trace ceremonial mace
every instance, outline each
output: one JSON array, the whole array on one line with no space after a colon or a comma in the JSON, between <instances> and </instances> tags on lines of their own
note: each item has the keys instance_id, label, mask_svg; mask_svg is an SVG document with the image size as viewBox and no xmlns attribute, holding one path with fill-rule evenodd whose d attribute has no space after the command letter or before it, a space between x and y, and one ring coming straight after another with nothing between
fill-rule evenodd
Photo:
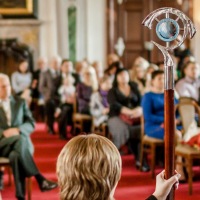
<instances>
[{"instance_id":1,"label":"ceremonial mace","mask_svg":"<svg viewBox=\"0 0 200 200\"><path fill-rule=\"evenodd\" d=\"M165 144L165 178L168 179L174 175L175 161L174 163L175 155L174 157L175 141L175 120L174 97L174 74L173 61L169 53L169 52L180 46L184 41L188 35L191 39L196 32L194 25L190 19L186 15L180 11L176 9L168 7L164 7L156 10L152 12L143 20L142 24L150 29L151 29L154 22L157 23L156 28L156 33L159 39L163 41L161 45L153 41L152 42L160 49L164 56L164 73L165 78L164 89L165 87L164 96L164 128L165 134L164 138ZM174 200L174 190L173 188L167 198L167 200Z\"/></svg>"}]
</instances>

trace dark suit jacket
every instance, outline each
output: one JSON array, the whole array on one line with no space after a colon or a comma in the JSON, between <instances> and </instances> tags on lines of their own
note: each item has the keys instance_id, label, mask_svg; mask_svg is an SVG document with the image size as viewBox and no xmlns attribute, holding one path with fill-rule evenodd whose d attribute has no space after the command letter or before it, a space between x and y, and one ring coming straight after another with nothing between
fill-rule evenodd
<instances>
[{"instance_id":1,"label":"dark suit jacket","mask_svg":"<svg viewBox=\"0 0 200 200\"><path fill-rule=\"evenodd\" d=\"M30 134L33 132L35 124L34 125L34 120L30 111L24 99L19 98L21 97L15 96L17 97L12 96L10 97L11 113L11 123L10 127L7 123L7 121L5 113L2 107L0 107L0 150L5 145L8 143L12 143L12 139L13 140L17 137L13 137L9 138L9 141L7 138L3 137L3 131L9 128L19 128L21 137L24 137L27 142L27 144L31 153L33 153L33 145L30 138Z\"/></svg>"},{"instance_id":2,"label":"dark suit jacket","mask_svg":"<svg viewBox=\"0 0 200 200\"><path fill-rule=\"evenodd\" d=\"M54 99L54 98L58 97L58 92L57 94L58 87L59 87L61 83L60 82L61 79L60 76L59 76L55 78L52 75L50 70L49 69L46 71L41 73L40 77L39 86L39 91L43 96L45 100L46 101L50 99Z\"/></svg>"},{"instance_id":3,"label":"dark suit jacket","mask_svg":"<svg viewBox=\"0 0 200 200\"><path fill-rule=\"evenodd\" d=\"M72 73L72 75L75 80L75 81L74 85L77 86L77 85L80 81L79 75L76 73Z\"/></svg>"}]
</instances>

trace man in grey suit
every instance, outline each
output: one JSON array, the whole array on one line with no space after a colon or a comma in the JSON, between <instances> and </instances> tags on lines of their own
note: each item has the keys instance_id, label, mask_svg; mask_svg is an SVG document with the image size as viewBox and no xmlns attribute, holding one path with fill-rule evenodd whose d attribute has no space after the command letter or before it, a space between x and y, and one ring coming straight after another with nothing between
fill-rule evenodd
<instances>
[{"instance_id":1,"label":"man in grey suit","mask_svg":"<svg viewBox=\"0 0 200 200\"><path fill-rule=\"evenodd\" d=\"M57 187L57 183L52 182L43 177L39 171L33 159L32 155L33 151L33 147L30 139L30 135L34 129L34 121L32 117L31 113L26 104L25 100L11 95L11 88L9 79L7 75L0 73L0 156L9 158L14 177L15 184L16 188L16 196L18 200L25 200L25 178L33 176L35 177L39 185L40 191L45 191L50 190Z\"/></svg>"},{"instance_id":2,"label":"man in grey suit","mask_svg":"<svg viewBox=\"0 0 200 200\"><path fill-rule=\"evenodd\" d=\"M60 64L61 60L60 57L56 57L52 58L49 69L44 72L41 73L39 83L39 90L42 95L43 95L45 102L45 109L46 121L48 129L48 132L51 134L55 134L54 127L53 128L54 120L55 120L54 115L56 108L59 104L59 96L57 91L61 83L60 72Z\"/></svg>"}]
</instances>

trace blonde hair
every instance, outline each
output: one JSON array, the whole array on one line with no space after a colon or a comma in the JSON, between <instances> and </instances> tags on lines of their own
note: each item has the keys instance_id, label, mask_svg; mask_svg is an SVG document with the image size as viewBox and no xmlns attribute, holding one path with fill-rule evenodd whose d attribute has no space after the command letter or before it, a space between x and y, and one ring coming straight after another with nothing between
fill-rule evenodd
<instances>
[{"instance_id":1,"label":"blonde hair","mask_svg":"<svg viewBox=\"0 0 200 200\"><path fill-rule=\"evenodd\" d=\"M98 89L98 82L96 73L95 69L91 66L87 66L89 67L85 68L83 74L86 73L90 73L91 74L90 81L90 86L92 87L93 91L97 91Z\"/></svg>"},{"instance_id":2,"label":"blonde hair","mask_svg":"<svg viewBox=\"0 0 200 200\"><path fill-rule=\"evenodd\" d=\"M60 199L63 200L112 200L110 195L113 190L118 182L121 176L121 158L119 153L117 149L113 143L105 137L94 134L88 135L80 135L75 137L68 142L61 151L57 161L57 171L58 181L60 188Z\"/></svg>"},{"instance_id":3,"label":"blonde hair","mask_svg":"<svg viewBox=\"0 0 200 200\"><path fill-rule=\"evenodd\" d=\"M136 65L139 65L145 69L146 71L147 67L148 69L149 63L147 60L140 56L139 56L134 60L133 67Z\"/></svg>"}]
</instances>

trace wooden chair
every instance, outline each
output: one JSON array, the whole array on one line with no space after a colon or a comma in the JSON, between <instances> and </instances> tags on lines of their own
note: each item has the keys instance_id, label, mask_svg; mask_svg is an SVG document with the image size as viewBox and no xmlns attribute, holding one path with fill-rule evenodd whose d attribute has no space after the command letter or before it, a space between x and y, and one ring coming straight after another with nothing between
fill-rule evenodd
<instances>
[{"instance_id":1,"label":"wooden chair","mask_svg":"<svg viewBox=\"0 0 200 200\"><path fill-rule=\"evenodd\" d=\"M86 114L82 114L77 112L77 100L76 97L73 105L73 121L74 135L76 131L76 129L79 129L81 133L82 131L83 133L83 123L86 121L92 121L92 116Z\"/></svg>"},{"instance_id":2,"label":"wooden chair","mask_svg":"<svg viewBox=\"0 0 200 200\"><path fill-rule=\"evenodd\" d=\"M141 120L141 146L140 159L140 163L141 163L143 163L144 153L149 153L151 156L151 166L150 164L151 170L151 175L153 179L155 176L155 169L156 153L156 148L159 147L163 147L164 149L164 141L160 139L158 139L145 135L144 130L144 118L142 115ZM141 165L140 171L142 167L142 164Z\"/></svg>"},{"instance_id":3,"label":"wooden chair","mask_svg":"<svg viewBox=\"0 0 200 200\"><path fill-rule=\"evenodd\" d=\"M0 157L0 168L5 167L7 170L8 168L8 185L10 186L11 185L12 177L12 171L11 171L9 159L4 157Z\"/></svg>"},{"instance_id":4,"label":"wooden chair","mask_svg":"<svg viewBox=\"0 0 200 200\"><path fill-rule=\"evenodd\" d=\"M178 164L186 167L188 175L189 194L191 195L192 194L193 170L192 172L193 161L196 159L200 159L200 151L186 144L178 144L175 149L175 153L176 157L179 156L183 158L185 162L178 162L176 158L176 164ZM194 100L187 98L183 99L179 101L181 102L176 106L176 109L179 111L183 127L183 133L187 130L189 126L194 119L195 117L195 113L199 114L198 115L198 119L200 120L200 109L198 105Z\"/></svg>"},{"instance_id":5,"label":"wooden chair","mask_svg":"<svg viewBox=\"0 0 200 200\"><path fill-rule=\"evenodd\" d=\"M9 178L8 185L10 186L12 182L12 171L10 166L10 162L8 158L2 157L0 157L0 168L3 167L7 168L8 170L8 174ZM31 200L32 186L32 182L31 177L29 178L27 178L26 182L26 186L27 190L28 200Z\"/></svg>"},{"instance_id":6,"label":"wooden chair","mask_svg":"<svg viewBox=\"0 0 200 200\"><path fill-rule=\"evenodd\" d=\"M112 140L112 136L110 132L108 130L108 126L106 122L103 123L99 126L95 126L93 122L92 127L92 132L99 135L106 137L111 140Z\"/></svg>"}]
</instances>

